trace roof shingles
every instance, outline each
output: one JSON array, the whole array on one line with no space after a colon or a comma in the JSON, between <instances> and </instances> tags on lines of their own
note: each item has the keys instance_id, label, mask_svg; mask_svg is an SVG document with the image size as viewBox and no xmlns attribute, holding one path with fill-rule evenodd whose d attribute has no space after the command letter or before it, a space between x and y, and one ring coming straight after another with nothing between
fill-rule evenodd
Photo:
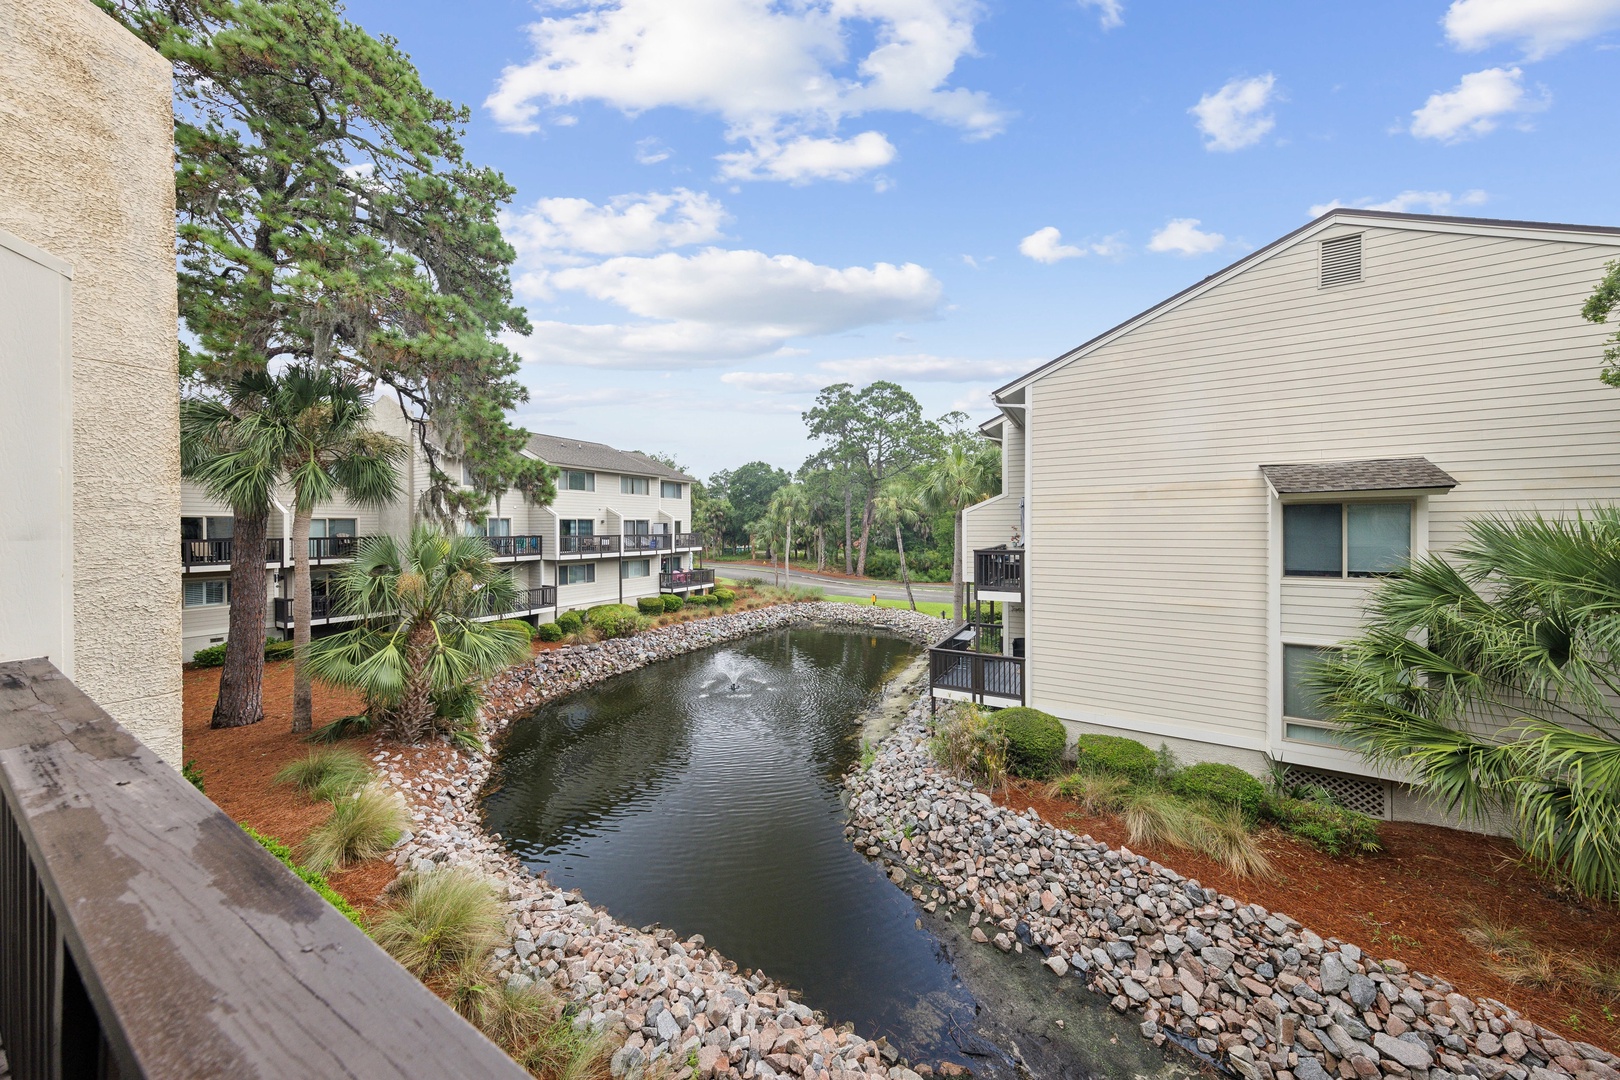
<instances>
[{"instance_id":1,"label":"roof shingles","mask_svg":"<svg viewBox=\"0 0 1620 1080\"><path fill-rule=\"evenodd\" d=\"M696 482L694 477L665 465L643 454L619 450L604 444L540 434L530 436L527 447L531 453L548 464L561 468L581 469L636 476L649 476L689 483Z\"/></svg>"},{"instance_id":2,"label":"roof shingles","mask_svg":"<svg viewBox=\"0 0 1620 1080\"><path fill-rule=\"evenodd\" d=\"M1421 489L1425 490L1450 489L1458 483L1453 477L1424 457L1410 457L1346 462L1325 462L1302 464L1262 465L1261 470L1278 494L1293 494Z\"/></svg>"}]
</instances>

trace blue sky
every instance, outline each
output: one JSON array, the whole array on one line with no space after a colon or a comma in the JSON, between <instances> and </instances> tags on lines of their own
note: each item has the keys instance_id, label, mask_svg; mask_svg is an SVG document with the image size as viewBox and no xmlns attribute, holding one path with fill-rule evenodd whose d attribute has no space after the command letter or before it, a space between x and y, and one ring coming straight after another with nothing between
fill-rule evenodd
<instances>
[{"instance_id":1,"label":"blue sky","mask_svg":"<svg viewBox=\"0 0 1620 1080\"><path fill-rule=\"evenodd\" d=\"M984 417L989 390L1279 236L1330 202L1492 217L1616 224L1613 104L1620 96L1620 0L1412 0L1348 3L1087 0L474 0L356 0L347 12L370 31L397 36L437 92L474 109L466 145L473 160L500 168L517 189L506 230L519 249L518 293L537 329L518 342L533 400L518 417L529 428L673 454L701 475L758 457L794 469L810 450L798 416L821 384L891 378L914 392L931 415L959 407Z\"/></svg>"}]
</instances>

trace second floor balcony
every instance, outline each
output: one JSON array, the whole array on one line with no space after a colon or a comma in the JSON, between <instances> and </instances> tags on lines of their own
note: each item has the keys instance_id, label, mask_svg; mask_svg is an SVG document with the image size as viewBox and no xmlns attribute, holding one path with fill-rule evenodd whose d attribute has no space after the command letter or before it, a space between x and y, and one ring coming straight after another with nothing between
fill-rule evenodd
<instances>
[{"instance_id":1,"label":"second floor balcony","mask_svg":"<svg viewBox=\"0 0 1620 1080\"><path fill-rule=\"evenodd\" d=\"M608 535L601 536L591 535L565 535L560 537L558 550L560 556L609 556L619 554L619 537Z\"/></svg>"},{"instance_id":2,"label":"second floor balcony","mask_svg":"<svg viewBox=\"0 0 1620 1080\"><path fill-rule=\"evenodd\" d=\"M975 597L982 601L1010 603L1022 603L1024 598L1024 548L1000 547L975 550L973 556Z\"/></svg>"},{"instance_id":3,"label":"second floor balcony","mask_svg":"<svg viewBox=\"0 0 1620 1080\"><path fill-rule=\"evenodd\" d=\"M206 571L220 571L229 569L235 542L230 538L216 539L182 540L180 555L183 572ZM266 540L265 563L267 568L283 566L284 543L280 537Z\"/></svg>"},{"instance_id":4,"label":"second floor balcony","mask_svg":"<svg viewBox=\"0 0 1620 1080\"><path fill-rule=\"evenodd\" d=\"M543 554L543 537L539 535L521 535L489 536L483 537L490 547L495 559L520 561L540 559Z\"/></svg>"},{"instance_id":5,"label":"second floor balcony","mask_svg":"<svg viewBox=\"0 0 1620 1080\"><path fill-rule=\"evenodd\" d=\"M311 597L311 626L353 621L358 617L342 611L331 594L318 593ZM280 629L290 629L294 627L293 598L275 597L273 601L273 624Z\"/></svg>"},{"instance_id":6,"label":"second floor balcony","mask_svg":"<svg viewBox=\"0 0 1620 1080\"><path fill-rule=\"evenodd\" d=\"M513 601L513 606L504 611L486 614L478 617L477 621L485 621L534 615L556 607L557 599L557 587L553 585L544 585L528 589L519 589Z\"/></svg>"}]
</instances>

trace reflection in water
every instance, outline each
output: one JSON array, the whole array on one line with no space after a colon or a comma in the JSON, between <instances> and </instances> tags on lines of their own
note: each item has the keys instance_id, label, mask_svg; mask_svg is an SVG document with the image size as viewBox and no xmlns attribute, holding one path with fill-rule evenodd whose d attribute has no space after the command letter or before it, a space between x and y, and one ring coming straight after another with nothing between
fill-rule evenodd
<instances>
[{"instance_id":1,"label":"reflection in water","mask_svg":"<svg viewBox=\"0 0 1620 1080\"><path fill-rule=\"evenodd\" d=\"M632 926L658 921L684 935L698 933L740 966L758 968L799 991L835 1022L854 1021L865 1035L885 1034L915 1060L963 1060L945 1029L969 1024L973 1008L932 936L916 926L917 908L844 840L838 778L860 757L857 715L916 649L902 640L832 631L794 630L770 634L655 664L571 696L516 726L503 750L495 790L485 802L488 824L535 870L563 888L576 888Z\"/></svg>"}]
</instances>

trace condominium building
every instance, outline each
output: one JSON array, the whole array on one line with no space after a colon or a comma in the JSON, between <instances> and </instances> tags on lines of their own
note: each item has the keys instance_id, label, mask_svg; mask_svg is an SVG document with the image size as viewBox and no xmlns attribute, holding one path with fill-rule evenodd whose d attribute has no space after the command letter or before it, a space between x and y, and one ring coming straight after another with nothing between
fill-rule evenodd
<instances>
[{"instance_id":1,"label":"condominium building","mask_svg":"<svg viewBox=\"0 0 1620 1080\"><path fill-rule=\"evenodd\" d=\"M485 616L549 622L565 611L667 593L686 594L711 588L715 572L696 566L703 548L692 524L692 477L644 455L593 442L534 434L523 452L558 469L556 499L542 508L511 491L487 504L482 521L462 521L456 527L485 538L497 563L505 567L517 586L518 602L512 611ZM333 600L332 572L352 559L362 538L387 533L403 539L422 518L421 499L429 484L430 468L425 453L391 401L374 408L374 426L410 441L413 450L401 467L401 496L387 507L364 507L339 498L316 508L309 543L313 587L312 628L318 634L354 620ZM182 492L181 549L184 656L225 640L228 631L233 521L230 511L188 481ZM266 555L267 636L290 637L292 629L293 563L291 548L291 499L283 495L275 504ZM454 477L464 477L462 462L451 453L435 451L439 467Z\"/></svg>"},{"instance_id":2,"label":"condominium building","mask_svg":"<svg viewBox=\"0 0 1620 1080\"><path fill-rule=\"evenodd\" d=\"M1582 304L1620 249L1620 229L1335 210L997 390L987 432L1003 449L1003 493L968 510L965 529L979 617L933 651L933 694L1000 705L1026 703L1060 717L1071 730L1125 734L1193 760L1223 760L1262 774L1269 758L1306 772L1354 807L1389 817L1429 817L1395 772L1374 767L1342 743L1308 687L1314 658L1357 632L1377 579L1415 556L1456 548L1470 522L1493 514L1571 514L1594 504L1620 502L1620 393L1599 381L1604 329L1581 318Z\"/></svg>"}]
</instances>

